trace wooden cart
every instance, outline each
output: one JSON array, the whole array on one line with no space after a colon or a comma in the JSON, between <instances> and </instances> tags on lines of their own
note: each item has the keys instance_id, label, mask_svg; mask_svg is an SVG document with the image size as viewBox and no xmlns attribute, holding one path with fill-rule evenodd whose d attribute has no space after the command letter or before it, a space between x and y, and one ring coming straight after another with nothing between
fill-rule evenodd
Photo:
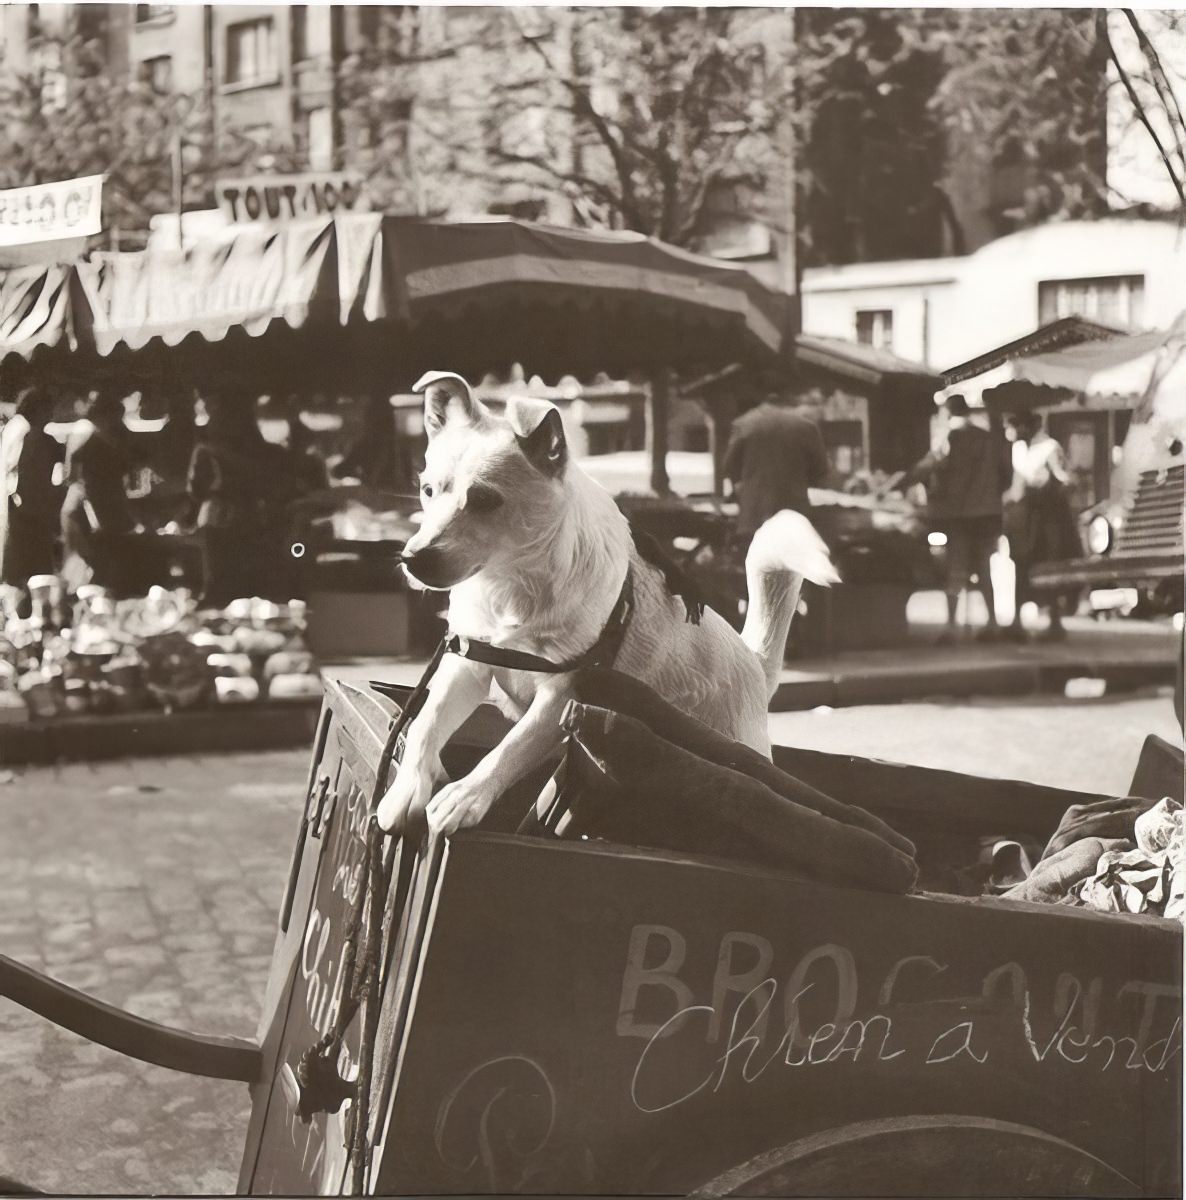
<instances>
[{"instance_id":1,"label":"wooden cart","mask_svg":"<svg viewBox=\"0 0 1186 1200\"><path fill-rule=\"evenodd\" d=\"M370 1101L369 1192L384 1194L565 1193L1080 1196L1181 1194L1181 927L1159 918L1102 916L1080 910L928 894L899 897L839 888L711 858L513 833L543 780L533 778L495 807L492 828L397 851ZM329 1029L342 998L344 927L364 871L366 810L395 703L378 692L331 685L321 717L257 1043L183 1035L110 1009L0 958L0 992L95 1040L155 1063L250 1083L253 1102L239 1185L244 1194L338 1194L349 1186L345 1144L353 1103L302 1119L296 1069L303 1052ZM1046 838L1070 804L1098 798L1033 785L781 748L780 764L834 794L876 810L918 843L925 881L993 834ZM449 745L446 766L465 771L502 731L501 718L483 709ZM1160 797L1167 780L1153 751L1144 756L1133 787ZM348 1079L361 1042L358 1021L348 1028L339 1061Z\"/></svg>"}]
</instances>

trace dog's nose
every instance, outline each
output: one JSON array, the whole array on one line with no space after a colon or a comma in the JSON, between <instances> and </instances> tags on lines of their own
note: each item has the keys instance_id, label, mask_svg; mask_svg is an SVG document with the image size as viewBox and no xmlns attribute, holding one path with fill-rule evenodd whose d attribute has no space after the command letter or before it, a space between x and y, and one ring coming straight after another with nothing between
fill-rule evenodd
<instances>
[{"instance_id":1,"label":"dog's nose","mask_svg":"<svg viewBox=\"0 0 1186 1200\"><path fill-rule=\"evenodd\" d=\"M406 570L422 583L432 586L439 581L444 562L444 556L436 547L428 546L412 551L406 546L400 558Z\"/></svg>"}]
</instances>

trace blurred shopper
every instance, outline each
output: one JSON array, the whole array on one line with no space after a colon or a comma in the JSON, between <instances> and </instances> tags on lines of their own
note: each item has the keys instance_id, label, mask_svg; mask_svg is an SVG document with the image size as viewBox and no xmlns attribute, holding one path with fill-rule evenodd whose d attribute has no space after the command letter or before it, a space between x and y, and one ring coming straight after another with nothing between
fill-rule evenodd
<instances>
[{"instance_id":1,"label":"blurred shopper","mask_svg":"<svg viewBox=\"0 0 1186 1200\"><path fill-rule=\"evenodd\" d=\"M312 432L303 420L299 405L290 404L286 416L288 431L287 445L288 469L302 495L324 490L330 487L330 475L325 459L313 441Z\"/></svg>"},{"instance_id":2,"label":"blurred shopper","mask_svg":"<svg viewBox=\"0 0 1186 1200\"><path fill-rule=\"evenodd\" d=\"M67 491L61 514L64 556L62 574L68 588L73 591L85 583L94 583L122 595L128 578L130 546L127 537L136 524L128 496L127 478L137 463L128 428L124 422L124 404L118 392L106 389L91 393L86 412L86 424L67 446L66 467Z\"/></svg>"},{"instance_id":3,"label":"blurred shopper","mask_svg":"<svg viewBox=\"0 0 1186 1200\"><path fill-rule=\"evenodd\" d=\"M335 477L356 479L365 486L381 490L415 490L410 450L406 440L397 434L393 409L388 399L377 394L364 398L359 432L334 469Z\"/></svg>"},{"instance_id":4,"label":"blurred shopper","mask_svg":"<svg viewBox=\"0 0 1186 1200\"><path fill-rule=\"evenodd\" d=\"M297 491L288 469L287 451L264 440L256 419L254 401L247 396L218 393L205 398L209 421L193 452L188 473L188 490L198 507L197 525L202 553L202 601L210 607L223 607L236 598L258 595L279 599L287 572L280 570L285 550L285 506Z\"/></svg>"},{"instance_id":5,"label":"blurred shopper","mask_svg":"<svg viewBox=\"0 0 1186 1200\"><path fill-rule=\"evenodd\" d=\"M1049 624L1039 636L1045 640L1062 640L1066 635L1062 617L1066 597L1060 592L1037 593L1030 583L1029 574L1033 563L1080 557L1082 546L1068 492L1070 478L1062 446L1044 430L1041 415L1035 412L1024 412L1008 418L1013 438L1012 462L1013 480L1006 499L1008 540L1015 569L1014 619L1010 635L1020 641L1026 638L1021 616L1022 605L1031 599L1048 609Z\"/></svg>"},{"instance_id":6,"label":"blurred shopper","mask_svg":"<svg viewBox=\"0 0 1186 1200\"><path fill-rule=\"evenodd\" d=\"M820 485L827 475L828 462L822 437L816 424L792 409L793 404L772 393L762 403L734 420L724 460L724 474L733 484L739 498L738 539L747 543L766 519L785 508L810 516L811 507L807 488Z\"/></svg>"},{"instance_id":7,"label":"blurred shopper","mask_svg":"<svg viewBox=\"0 0 1186 1200\"><path fill-rule=\"evenodd\" d=\"M946 436L900 481L903 487L918 481L926 487L929 514L934 526L946 536L946 576L947 626L939 640L942 644L955 640L959 594L974 579L987 607L987 625L977 634L979 640L994 640L999 634L990 560L999 543L1003 526L1003 496L1013 475L1008 442L997 427L984 428L971 420L967 403L962 395L951 395L946 402L948 422Z\"/></svg>"},{"instance_id":8,"label":"blurred shopper","mask_svg":"<svg viewBox=\"0 0 1186 1200\"><path fill-rule=\"evenodd\" d=\"M173 392L168 398L166 423L153 440L150 463L154 477L152 489L152 504L154 519L158 525L185 527L192 525L194 517L194 506L187 489L188 468L199 436L195 416L196 398L194 393Z\"/></svg>"},{"instance_id":9,"label":"blurred shopper","mask_svg":"<svg viewBox=\"0 0 1186 1200\"><path fill-rule=\"evenodd\" d=\"M56 547L63 493L54 481L54 471L62 456L62 448L45 428L52 414L53 402L44 392L30 387L19 398L14 416L5 424L0 436L0 583L14 585L24 593L18 609L24 616L29 603L27 587L30 576L53 573L56 569Z\"/></svg>"}]
</instances>

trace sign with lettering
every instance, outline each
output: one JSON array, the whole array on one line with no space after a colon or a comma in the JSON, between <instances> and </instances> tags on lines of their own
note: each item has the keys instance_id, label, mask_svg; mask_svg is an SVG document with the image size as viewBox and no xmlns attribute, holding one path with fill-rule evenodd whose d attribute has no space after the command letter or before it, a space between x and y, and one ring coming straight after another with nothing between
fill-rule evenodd
<instances>
[{"instance_id":1,"label":"sign with lettering","mask_svg":"<svg viewBox=\"0 0 1186 1200\"><path fill-rule=\"evenodd\" d=\"M0 248L98 234L102 228L101 216L103 175L94 175L71 180L30 186L0 191Z\"/></svg>"},{"instance_id":2,"label":"sign with lettering","mask_svg":"<svg viewBox=\"0 0 1186 1200\"><path fill-rule=\"evenodd\" d=\"M1158 919L927 895L898 897L840 889L728 863L614 846L477 832L398 862L370 1098L371 1156L365 1191L378 1194L560 1193L619 1194L765 1190L773 1194L1070 1194L1176 1194L1180 1186L1182 1047L1180 927ZM390 709L371 695L330 687L261 1030L266 1076L256 1088L240 1188L245 1194L339 1193L350 1188L346 1146L354 1104L303 1121L290 1076L300 1054L330 1027L343 998L342 954L351 898L361 884L366 806ZM354 1077L361 1039L352 1027L337 1059L343 1077Z\"/></svg>"},{"instance_id":3,"label":"sign with lettering","mask_svg":"<svg viewBox=\"0 0 1186 1200\"><path fill-rule=\"evenodd\" d=\"M368 211L369 205L361 177L348 173L310 173L289 175L269 175L220 181L215 186L219 206L231 222L281 221L351 212Z\"/></svg>"},{"instance_id":4,"label":"sign with lettering","mask_svg":"<svg viewBox=\"0 0 1186 1200\"><path fill-rule=\"evenodd\" d=\"M884 1194L886 1156L905 1160L893 1168L894 1186L909 1194L955 1194L961 1156L978 1162L976 1183L994 1194L1044 1195L1073 1178L1075 1195L1123 1186L1156 1194L1175 1188L1180 1160L1182 1054L1180 932L1167 922L1116 919L1067 910L927 897L886 897L813 885L754 871L598 846L478 837L454 839L437 889L429 954L423 956L375 1185L379 1193L522 1191L685 1194L764 1156L786 1154L814 1172L807 1194ZM868 1136L882 1149L864 1159L848 1144Z\"/></svg>"}]
</instances>

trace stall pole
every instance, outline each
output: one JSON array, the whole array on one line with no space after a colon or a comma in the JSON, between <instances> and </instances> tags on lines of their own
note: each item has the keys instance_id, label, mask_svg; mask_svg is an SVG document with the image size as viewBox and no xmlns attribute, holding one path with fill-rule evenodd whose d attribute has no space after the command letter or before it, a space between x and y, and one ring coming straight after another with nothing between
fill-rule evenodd
<instances>
[{"instance_id":1,"label":"stall pole","mask_svg":"<svg viewBox=\"0 0 1186 1200\"><path fill-rule=\"evenodd\" d=\"M657 369L651 374L648 402L646 408L646 445L650 459L650 486L655 495L664 496L671 493L666 460L669 441L669 422L671 371L666 367Z\"/></svg>"}]
</instances>

